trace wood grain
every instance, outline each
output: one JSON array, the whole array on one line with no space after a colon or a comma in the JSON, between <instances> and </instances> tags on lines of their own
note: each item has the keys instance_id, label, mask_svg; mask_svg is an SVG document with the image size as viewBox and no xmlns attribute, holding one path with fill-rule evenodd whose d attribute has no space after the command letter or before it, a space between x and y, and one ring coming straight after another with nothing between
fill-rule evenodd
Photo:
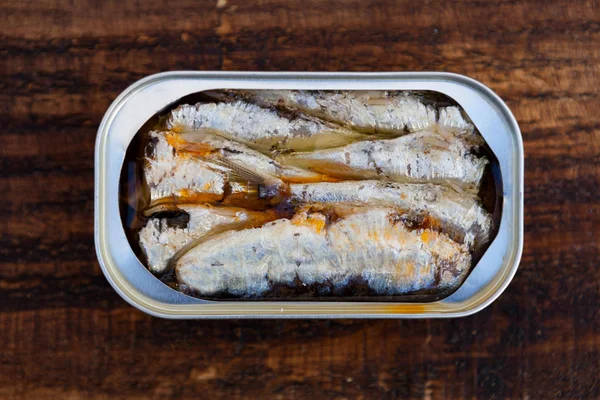
<instances>
[{"instance_id":1,"label":"wood grain","mask_svg":"<svg viewBox=\"0 0 600 400\"><path fill-rule=\"evenodd\" d=\"M600 122L600 15L597 1L402 1L244 1L66 2L44 0L35 2L11 2L0 5L0 295L0 399L71 399L259 398L447 398L600 398L600 267ZM486 83L506 101L520 123L526 150L525 249L520 269L506 292L490 307L471 317L456 320L382 321L171 321L148 317L126 304L106 282L96 261L93 240L93 151L97 126L111 101L132 82L151 73L181 69L219 70L384 71L431 70L462 73Z\"/></svg>"}]
</instances>

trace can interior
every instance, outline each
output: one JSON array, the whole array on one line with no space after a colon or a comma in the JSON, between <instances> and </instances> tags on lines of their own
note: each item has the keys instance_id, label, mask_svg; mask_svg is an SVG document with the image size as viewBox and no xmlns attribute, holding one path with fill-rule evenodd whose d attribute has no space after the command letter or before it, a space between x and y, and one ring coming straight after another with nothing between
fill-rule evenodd
<instances>
[{"instance_id":1,"label":"can interior","mask_svg":"<svg viewBox=\"0 0 600 400\"><path fill-rule=\"evenodd\" d=\"M170 111L183 104L193 104L215 101L202 92L197 92L181 98L157 113L141 126L128 146L121 171L119 186L119 204L121 219L126 236L132 249L142 264L147 266L147 259L139 244L139 231L147 222L149 218L143 215L143 211L149 203L149 192L143 172L145 152L150 139L148 133L162 123L165 117ZM279 301L319 301L412 302L431 302L440 300L454 293L458 287L450 291L437 292L423 291L402 295L381 295L373 293L364 282L353 281L342 290L337 290L333 295L330 285L316 284L305 286L298 283L294 286L276 285L260 297L242 298L223 293L212 296L197 296L193 293L182 291L188 295L215 301L246 301L250 300ZM471 273L498 233L502 213L503 189L499 163L497 157L486 143L478 149L476 155L485 157L490 161L485 169L478 194L484 209L492 215L492 228L489 243L472 252ZM444 94L433 91L408 91L412 94L418 94L425 102L439 107L446 106L459 106L465 116L465 111L451 98ZM180 290L174 273L155 277L174 290ZM185 226L186 220L185 212L167 215L172 223Z\"/></svg>"}]
</instances>

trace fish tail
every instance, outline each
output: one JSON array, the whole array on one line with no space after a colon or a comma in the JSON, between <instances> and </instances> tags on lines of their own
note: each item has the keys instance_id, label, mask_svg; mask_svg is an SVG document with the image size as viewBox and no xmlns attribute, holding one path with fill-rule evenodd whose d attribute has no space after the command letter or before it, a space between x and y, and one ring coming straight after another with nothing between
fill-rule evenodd
<instances>
[{"instance_id":1,"label":"fish tail","mask_svg":"<svg viewBox=\"0 0 600 400\"><path fill-rule=\"evenodd\" d=\"M250 193L257 193L259 199L264 200L268 200L272 203L276 204L286 199L289 195L289 185L277 177L265 174L261 174L235 162L223 157L215 157L207 161L227 170L229 180L244 185Z\"/></svg>"},{"instance_id":2,"label":"fish tail","mask_svg":"<svg viewBox=\"0 0 600 400\"><path fill-rule=\"evenodd\" d=\"M223 200L222 194L217 194L197 192L186 190L167 197L163 197L150 202L147 208L143 211L143 215L147 217L160 212L167 211L172 211L178 208L178 204L189 204L210 203L219 202Z\"/></svg>"},{"instance_id":3,"label":"fish tail","mask_svg":"<svg viewBox=\"0 0 600 400\"><path fill-rule=\"evenodd\" d=\"M188 132L182 133L170 132L164 135L168 144L172 146L175 150L201 156L206 156L217 150L214 147L202 140L204 134L200 132Z\"/></svg>"}]
</instances>

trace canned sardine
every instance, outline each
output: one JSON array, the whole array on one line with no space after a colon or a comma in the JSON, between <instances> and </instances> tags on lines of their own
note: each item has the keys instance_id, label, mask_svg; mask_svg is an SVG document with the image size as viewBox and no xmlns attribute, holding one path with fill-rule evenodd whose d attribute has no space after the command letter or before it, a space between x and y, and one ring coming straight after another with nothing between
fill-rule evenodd
<instances>
[{"instance_id":1,"label":"canned sardine","mask_svg":"<svg viewBox=\"0 0 600 400\"><path fill-rule=\"evenodd\" d=\"M155 315L180 318L278 316L426 317L467 315L482 308L500 294L516 270L522 245L522 146L517 124L505 105L483 85L459 75L415 73L340 74L218 73L175 72L148 77L125 91L109 109L99 129L96 151L96 244L100 262L109 281L124 298L141 309Z\"/></svg>"}]
</instances>

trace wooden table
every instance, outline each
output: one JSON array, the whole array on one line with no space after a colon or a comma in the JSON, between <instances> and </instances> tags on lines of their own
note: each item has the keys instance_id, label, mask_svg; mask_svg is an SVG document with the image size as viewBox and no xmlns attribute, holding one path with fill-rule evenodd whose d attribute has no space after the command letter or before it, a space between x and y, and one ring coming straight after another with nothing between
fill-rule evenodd
<instances>
[{"instance_id":1,"label":"wooden table","mask_svg":"<svg viewBox=\"0 0 600 400\"><path fill-rule=\"evenodd\" d=\"M600 396L600 289L600 121L600 13L596 2L505 1L501 2L385 1L370 4L362 0L321 2L317 0L278 2L267 0L253 5L234 0L159 2L43 2L3 4L0 11L0 398L71 399L165 399L193 395L198 398L373 398L596 398ZM426 70L459 72L484 82L505 99L521 125L526 151L525 248L521 266L512 284L493 305L474 316L456 320L294 321L170 321L148 317L124 302L107 283L96 261L93 238L94 144L97 126L111 101L132 82L154 72L185 69L216 70L402 71Z\"/></svg>"}]
</instances>

